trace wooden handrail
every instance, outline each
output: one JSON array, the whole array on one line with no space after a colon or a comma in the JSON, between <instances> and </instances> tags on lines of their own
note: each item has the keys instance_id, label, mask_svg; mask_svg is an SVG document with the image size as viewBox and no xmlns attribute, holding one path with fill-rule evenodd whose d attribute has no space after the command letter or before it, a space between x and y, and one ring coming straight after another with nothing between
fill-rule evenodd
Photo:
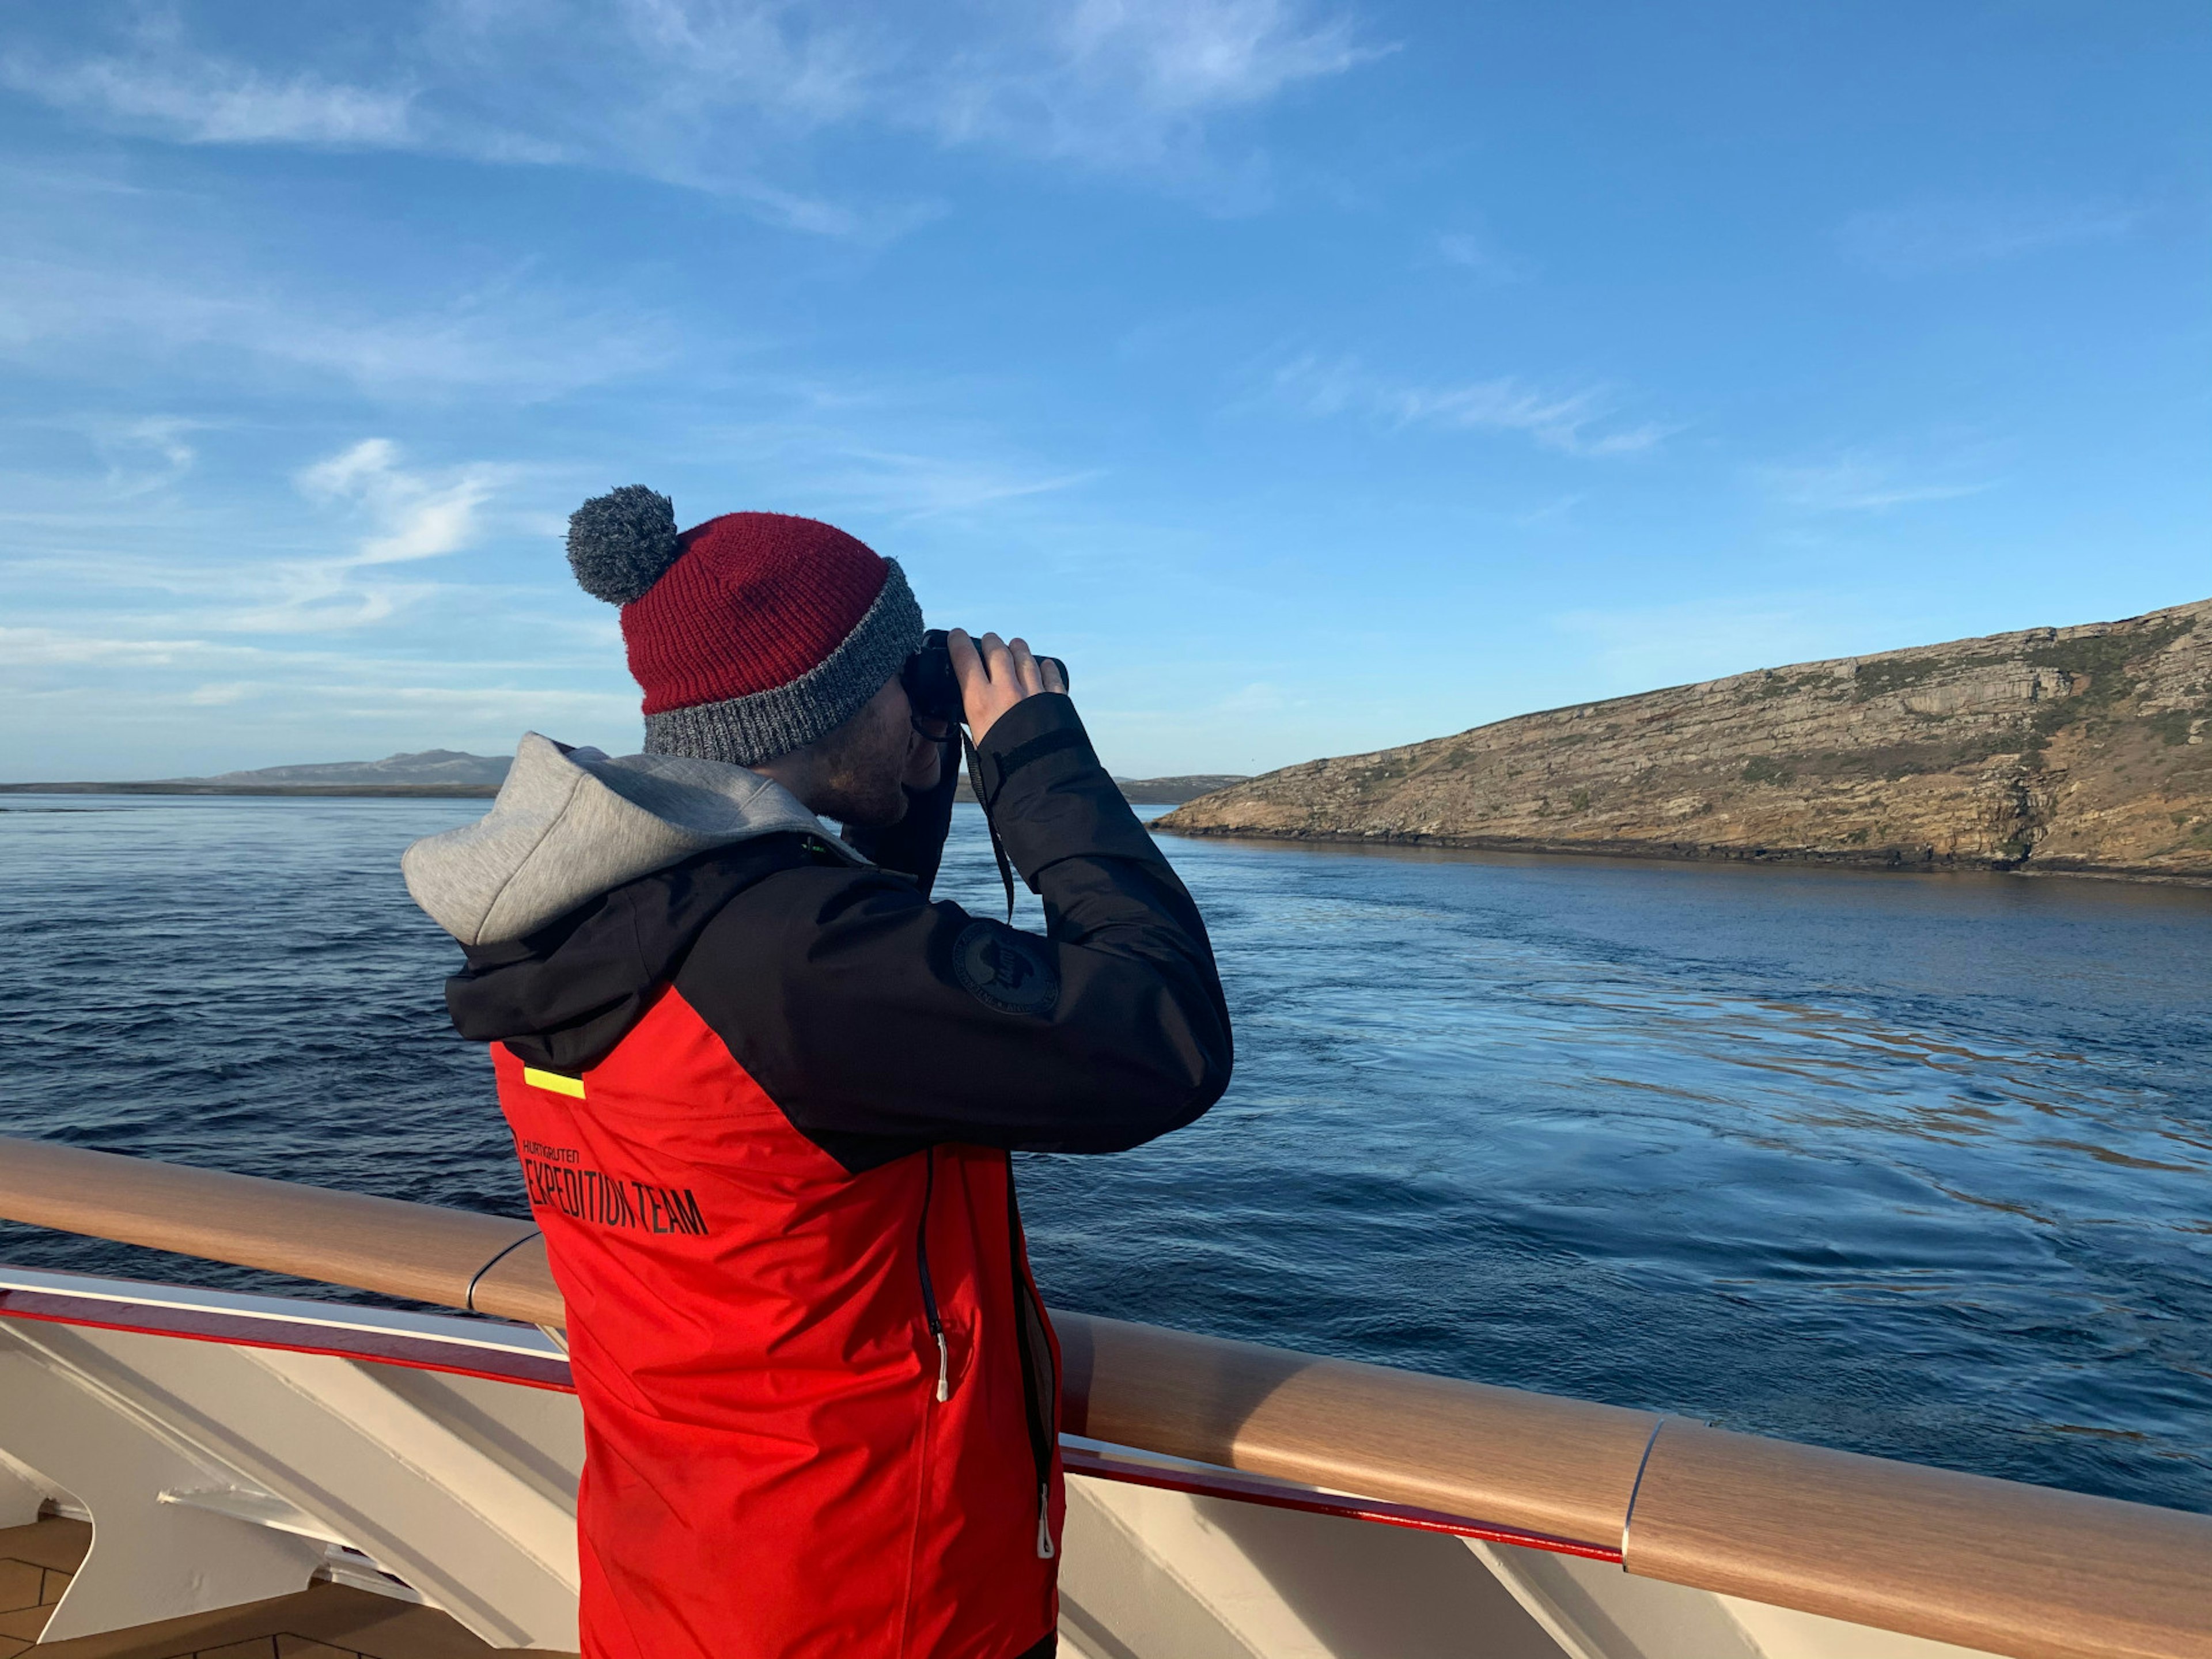
<instances>
[{"instance_id":1,"label":"wooden handrail","mask_svg":"<svg viewBox=\"0 0 2212 1659\"><path fill-rule=\"evenodd\" d=\"M1652 1446L1636 1503L1624 1564L1631 1572L2004 1654L2068 1659L2212 1654L2212 1517L1707 1428L1668 1419Z\"/></svg>"},{"instance_id":2,"label":"wooden handrail","mask_svg":"<svg viewBox=\"0 0 2212 1659\"><path fill-rule=\"evenodd\" d=\"M2212 1517L1735 1434L1638 1412L1074 1314L1054 1313L1065 1358L1063 1409L1069 1431L1132 1447L1624 1549L1626 1570L1650 1577L2025 1659L2212 1659ZM0 1218L545 1325L565 1322L542 1242L526 1222L0 1137Z\"/></svg>"},{"instance_id":3,"label":"wooden handrail","mask_svg":"<svg viewBox=\"0 0 2212 1659\"><path fill-rule=\"evenodd\" d=\"M529 1222L14 1138L0 1138L0 1218L413 1299L542 1323L561 1324L565 1316L542 1254L518 1261L537 1230ZM480 1268L502 1256L469 1294Z\"/></svg>"},{"instance_id":4,"label":"wooden handrail","mask_svg":"<svg viewBox=\"0 0 2212 1659\"><path fill-rule=\"evenodd\" d=\"M1063 1420L1069 1431L1164 1454L1588 1542L1617 1546L1627 1520L1640 1457L1659 1419L1650 1413L1054 1310L1063 1356Z\"/></svg>"}]
</instances>

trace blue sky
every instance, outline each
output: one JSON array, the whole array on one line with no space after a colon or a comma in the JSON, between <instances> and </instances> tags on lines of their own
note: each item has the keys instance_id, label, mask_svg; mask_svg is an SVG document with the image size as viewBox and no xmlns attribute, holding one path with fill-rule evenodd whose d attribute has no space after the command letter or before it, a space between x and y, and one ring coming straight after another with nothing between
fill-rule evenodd
<instances>
[{"instance_id":1,"label":"blue sky","mask_svg":"<svg viewBox=\"0 0 2212 1659\"><path fill-rule=\"evenodd\" d=\"M1018 0L843 6L666 0L34 6L0 12L0 778L156 776L442 746L501 752L526 728L626 750L639 735L612 611L573 588L558 538L583 496L635 481L672 494L684 523L744 507L827 517L904 562L934 623L1018 630L1069 659L1103 756L1124 774L1252 769L1439 734L1515 713L1773 664L2138 611L2212 595L2212 16L2201 0L2087 3L1334 4L1328 0Z\"/></svg>"}]
</instances>

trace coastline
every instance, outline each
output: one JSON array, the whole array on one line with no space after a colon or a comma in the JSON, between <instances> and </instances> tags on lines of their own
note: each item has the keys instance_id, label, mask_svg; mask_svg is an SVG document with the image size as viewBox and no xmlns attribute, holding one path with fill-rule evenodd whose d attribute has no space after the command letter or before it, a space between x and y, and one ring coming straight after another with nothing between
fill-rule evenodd
<instances>
[{"instance_id":1,"label":"coastline","mask_svg":"<svg viewBox=\"0 0 2212 1659\"><path fill-rule=\"evenodd\" d=\"M1904 874L1972 873L2112 881L2212 890L2212 877L2126 866L2095 865L2075 860L2017 860L1936 854L1933 848L1829 849L1674 841L1662 842L1627 839L1574 840L1400 832L1366 834L1180 825L1153 818L1146 823L1153 833L1218 840L1389 850L1425 850L1624 859L1674 863L1729 863L1786 867L1814 867ZM489 799L499 794L497 785L217 785L189 783L75 781L0 784L0 795L274 798L313 799ZM1178 805L1184 803L1131 797L1132 805ZM973 804L963 779L958 799Z\"/></svg>"},{"instance_id":2,"label":"coastline","mask_svg":"<svg viewBox=\"0 0 2212 1659\"><path fill-rule=\"evenodd\" d=\"M2027 877L2062 877L2212 890L2212 876L2172 872L2135 866L2093 865L2072 860L2015 860L1936 854L1933 849L1876 848L1858 851L1685 842L1650 842L1625 839L1567 841L1505 836L1462 836L1412 832L1365 834L1179 825L1156 819L1146 826L1156 833L1218 840L1362 848L1482 852L1516 854L1633 859L1644 861L1743 864L1917 874L1994 874Z\"/></svg>"},{"instance_id":3,"label":"coastline","mask_svg":"<svg viewBox=\"0 0 2212 1659\"><path fill-rule=\"evenodd\" d=\"M155 781L0 783L0 795L14 794L439 799L495 799L500 791L497 784L228 784L188 781ZM1182 805L1194 798L1182 787L1186 779L1116 780L1131 805ZM963 773L959 781L955 800L973 805L975 800Z\"/></svg>"}]
</instances>

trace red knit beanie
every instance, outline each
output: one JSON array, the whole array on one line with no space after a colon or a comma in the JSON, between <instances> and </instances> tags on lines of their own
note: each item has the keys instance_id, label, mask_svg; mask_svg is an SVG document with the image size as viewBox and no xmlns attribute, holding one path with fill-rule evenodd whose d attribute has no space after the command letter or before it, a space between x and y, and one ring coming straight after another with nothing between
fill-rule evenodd
<instances>
[{"instance_id":1,"label":"red knit beanie","mask_svg":"<svg viewBox=\"0 0 2212 1659\"><path fill-rule=\"evenodd\" d=\"M670 499L640 485L589 500L571 518L567 547L571 566L586 591L619 606L630 669L642 689L647 750L752 766L816 740L856 714L902 666L923 638L922 614L899 567L836 527L802 517L754 512L724 514L678 535Z\"/></svg>"}]
</instances>

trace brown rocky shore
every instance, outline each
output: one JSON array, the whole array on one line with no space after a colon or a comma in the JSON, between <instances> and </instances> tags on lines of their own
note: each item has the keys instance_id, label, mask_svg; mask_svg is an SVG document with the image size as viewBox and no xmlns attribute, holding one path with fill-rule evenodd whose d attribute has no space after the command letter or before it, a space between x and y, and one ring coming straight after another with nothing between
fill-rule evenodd
<instances>
[{"instance_id":1,"label":"brown rocky shore","mask_svg":"<svg viewBox=\"0 0 2212 1659\"><path fill-rule=\"evenodd\" d=\"M1899 868L1972 868L2212 881L2212 599L2112 623L2039 629L1873 655L1808 663L1525 715L1405 747L1296 765L1200 797L1154 823L1171 833L1676 858L1817 862Z\"/></svg>"}]
</instances>

